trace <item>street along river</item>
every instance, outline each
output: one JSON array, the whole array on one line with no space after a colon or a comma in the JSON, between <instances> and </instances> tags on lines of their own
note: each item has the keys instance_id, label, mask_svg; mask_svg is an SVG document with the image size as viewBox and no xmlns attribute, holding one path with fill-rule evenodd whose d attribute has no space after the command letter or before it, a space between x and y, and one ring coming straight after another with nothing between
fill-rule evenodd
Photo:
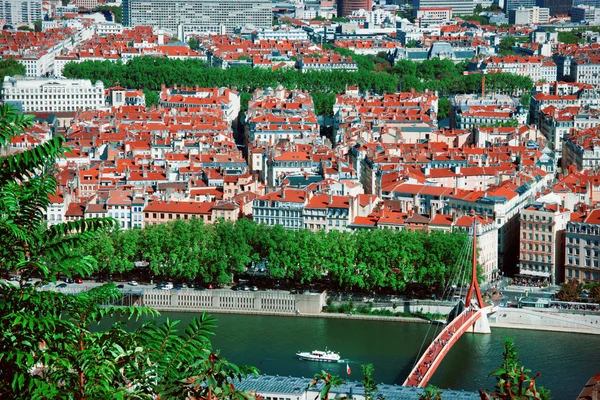
<instances>
[{"instance_id":1,"label":"street along river","mask_svg":"<svg viewBox=\"0 0 600 400\"><path fill-rule=\"evenodd\" d=\"M222 355L236 364L248 364L256 366L264 373L274 375L311 377L322 368L349 380L362 380L361 364L372 363L375 369L374 376L378 382L402 384L412 367L430 324L342 319L216 314L218 326L212 339L214 349L220 349ZM474 391L480 388L493 389L495 380L487 376L501 365L502 343L504 337L513 337L519 349L519 357L523 365L532 370L532 376L539 371L543 374L536 382L551 390L553 400L574 399L590 377L600 371L597 355L600 344L600 335L590 335L567 333L493 328L490 335L465 334L452 349L439 367L430 383L441 388ZM339 352L343 360L348 360L352 375L346 375L346 363L332 364L300 361L295 358L296 351L326 350ZM193 313L164 312L159 319L181 320L180 330L193 317Z\"/></svg>"}]
</instances>

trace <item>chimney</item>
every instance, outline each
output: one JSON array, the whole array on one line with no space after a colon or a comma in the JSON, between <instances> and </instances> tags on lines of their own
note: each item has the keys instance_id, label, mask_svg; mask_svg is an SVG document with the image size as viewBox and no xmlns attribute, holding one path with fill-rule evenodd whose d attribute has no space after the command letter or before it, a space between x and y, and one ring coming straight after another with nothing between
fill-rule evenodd
<instances>
[{"instance_id":1,"label":"chimney","mask_svg":"<svg viewBox=\"0 0 600 400\"><path fill-rule=\"evenodd\" d=\"M284 200L285 198L285 188L282 188L281 193L281 200Z\"/></svg>"},{"instance_id":2,"label":"chimney","mask_svg":"<svg viewBox=\"0 0 600 400\"><path fill-rule=\"evenodd\" d=\"M332 204L333 202L333 195L331 189L329 191L329 204Z\"/></svg>"}]
</instances>

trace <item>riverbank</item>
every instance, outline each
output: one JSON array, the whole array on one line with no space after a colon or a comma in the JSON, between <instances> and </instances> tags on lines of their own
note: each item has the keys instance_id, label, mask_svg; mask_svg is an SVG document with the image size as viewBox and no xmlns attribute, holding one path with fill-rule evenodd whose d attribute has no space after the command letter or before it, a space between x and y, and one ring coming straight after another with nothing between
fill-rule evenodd
<instances>
[{"instance_id":1,"label":"riverbank","mask_svg":"<svg viewBox=\"0 0 600 400\"><path fill-rule=\"evenodd\" d=\"M568 315L560 317L537 311L518 309L502 309L497 313L491 314L489 318L490 327L514 329L587 334L600 335L600 324L596 324L595 320L600 320L600 316L577 316L580 320L571 320ZM209 313L217 315L221 314L250 315L270 316L296 318L318 318L356 320L367 321L400 322L427 324L432 323L426 319L415 317L405 317L331 313L291 313L245 310L205 310ZM173 312L198 313L198 310L171 309L163 307L155 307L160 312ZM510 314L511 318L499 317L501 311Z\"/></svg>"}]
</instances>

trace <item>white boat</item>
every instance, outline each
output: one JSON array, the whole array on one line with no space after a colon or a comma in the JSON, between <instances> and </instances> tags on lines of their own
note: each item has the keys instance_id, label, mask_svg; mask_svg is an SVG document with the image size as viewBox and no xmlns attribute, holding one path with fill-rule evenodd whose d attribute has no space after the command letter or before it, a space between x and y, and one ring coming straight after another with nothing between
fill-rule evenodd
<instances>
[{"instance_id":1,"label":"white boat","mask_svg":"<svg viewBox=\"0 0 600 400\"><path fill-rule=\"evenodd\" d=\"M295 354L301 360L313 361L322 362L330 362L335 363L339 362L341 358L339 354L328 350L324 351L315 350L311 352L300 352Z\"/></svg>"}]
</instances>

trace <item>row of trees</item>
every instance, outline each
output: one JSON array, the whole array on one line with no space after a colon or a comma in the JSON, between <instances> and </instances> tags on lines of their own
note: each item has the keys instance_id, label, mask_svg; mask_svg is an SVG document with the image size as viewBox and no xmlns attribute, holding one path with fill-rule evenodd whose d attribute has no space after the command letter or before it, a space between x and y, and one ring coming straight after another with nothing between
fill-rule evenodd
<instances>
[{"instance_id":1,"label":"row of trees","mask_svg":"<svg viewBox=\"0 0 600 400\"><path fill-rule=\"evenodd\" d=\"M275 87L280 84L289 89L296 88L310 92L315 99L316 111L318 115L331 115L336 93L342 93L348 86L357 85L361 91L371 91L377 93L390 93L399 90L407 91L413 88L417 91L436 90L443 96L464 93L478 93L481 89L481 75L463 75L467 62L456 64L449 60L433 59L418 63L407 60L398 61L388 73L389 63L380 57L353 56L361 61L359 71L355 72L337 71L312 71L304 73L294 69L279 69L275 71L248 67L232 68L225 70L209 67L202 62L195 60L176 60L148 56L135 58L126 63L105 61L88 61L81 63L68 63L62 73L69 78L100 80L106 85L113 85L117 82L126 87L157 91L163 84L169 86L178 85L208 87L233 87L245 93L250 93L259 88ZM489 74L486 79L487 91L500 91L507 93L530 90L533 84L530 78L507 73ZM353 55L350 51L344 49L343 54Z\"/></svg>"},{"instance_id":2,"label":"row of trees","mask_svg":"<svg viewBox=\"0 0 600 400\"><path fill-rule=\"evenodd\" d=\"M480 74L463 75L467 68L468 62L463 62L455 64L450 60L431 59L418 64L410 60L400 60L394 64L393 70L400 78L400 87L404 92L413 88L418 91L431 90L437 90L441 96L446 96L465 93L479 93L481 89L482 78ZM528 77L508 73L486 74L486 91L491 92L499 91L506 93L529 91L533 86L533 81Z\"/></svg>"},{"instance_id":3,"label":"row of trees","mask_svg":"<svg viewBox=\"0 0 600 400\"><path fill-rule=\"evenodd\" d=\"M232 68L225 70L209 67L200 61L192 60L175 60L153 57L140 57L129 61L125 64L106 61L89 61L78 64L70 63L65 66L63 75L70 78L91 79L92 81L101 80L106 85L113 85L117 82L126 87L159 90L162 84L169 86L178 85L208 87L219 87L224 86L233 87L241 91L250 93L259 88L275 87L280 84L289 89L297 88L316 94L342 93L347 86L358 85L361 90L383 93L396 91L398 78L389 74L365 71L351 72L341 71L304 73L294 69L280 69L274 71L248 67ZM331 114L329 110L317 109L318 114Z\"/></svg>"},{"instance_id":4,"label":"row of trees","mask_svg":"<svg viewBox=\"0 0 600 400\"><path fill-rule=\"evenodd\" d=\"M285 279L302 284L326 279L346 289L374 290L379 287L402 291L410 281L432 285L444 282L458 265L459 250L465 247L468 237L461 233L423 232L382 230L350 232L297 230L287 230L280 226L271 227L243 219L235 223L220 221L207 226L199 220L177 220L171 223L149 226L141 230L118 231L106 234L99 240L87 242L82 251L98 260L100 268L112 273L131 271L136 261L147 261L151 272L158 277L225 283L229 282L234 274L244 273L251 263L267 259L269 275L275 279Z\"/></svg>"}]
</instances>

